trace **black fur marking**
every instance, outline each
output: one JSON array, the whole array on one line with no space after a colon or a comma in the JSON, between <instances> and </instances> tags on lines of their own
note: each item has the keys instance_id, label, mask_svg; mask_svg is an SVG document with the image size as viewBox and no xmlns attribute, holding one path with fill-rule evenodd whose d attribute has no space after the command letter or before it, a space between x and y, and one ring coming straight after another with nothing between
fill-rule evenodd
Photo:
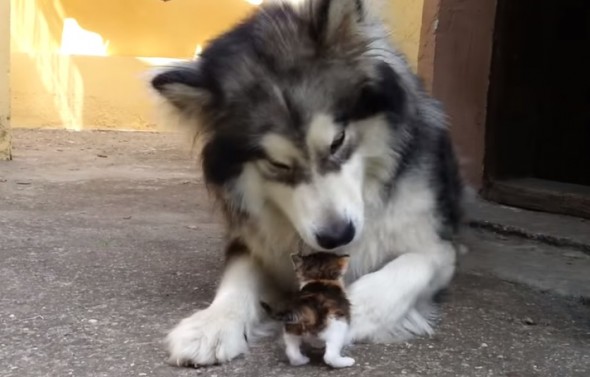
<instances>
[{"instance_id":1,"label":"black fur marking","mask_svg":"<svg viewBox=\"0 0 590 377\"><path fill-rule=\"evenodd\" d=\"M328 30L327 30L330 20L330 9L333 4L348 1L353 1L353 0L319 0L315 3L310 1L312 20L310 30L311 39L317 42L320 46L323 45L326 40ZM364 8L362 0L354 0L354 6L355 8L357 22L361 22L364 17Z\"/></svg>"},{"instance_id":2,"label":"black fur marking","mask_svg":"<svg viewBox=\"0 0 590 377\"><path fill-rule=\"evenodd\" d=\"M292 76L296 78L303 76L299 68L295 68L293 62L285 59L284 53L277 54L277 51L268 49L269 40L267 35L261 35L254 30L250 40L252 56L259 60L262 64L269 72L277 77L287 77ZM305 27L301 18L292 7L285 4L281 5L270 5L264 7L264 13L265 17L261 19L258 18L254 20L255 24L265 25L266 20L272 18L276 24L294 24L299 26L303 30ZM264 29L261 25L260 29ZM301 44L303 41L299 41Z\"/></svg>"},{"instance_id":3,"label":"black fur marking","mask_svg":"<svg viewBox=\"0 0 590 377\"><path fill-rule=\"evenodd\" d=\"M312 19L310 30L311 39L319 43L323 42L325 38L329 21L329 13L332 0L319 0L317 5L310 1Z\"/></svg>"},{"instance_id":4,"label":"black fur marking","mask_svg":"<svg viewBox=\"0 0 590 377\"><path fill-rule=\"evenodd\" d=\"M405 111L407 98L405 92L400 83L400 79L396 73L385 63L380 63L377 68L379 75L377 82L367 83L362 86L358 95L352 104L347 100L343 101L340 105L339 115L337 119L342 122L349 121L358 121L366 119L381 113L386 113L393 125L397 124L401 118L405 117Z\"/></svg>"},{"instance_id":5,"label":"black fur marking","mask_svg":"<svg viewBox=\"0 0 590 377\"><path fill-rule=\"evenodd\" d=\"M355 141L351 142L349 141L342 146L335 154L326 153L319 161L318 172L321 174L325 174L340 171L342 165L347 162L355 151L358 145Z\"/></svg>"},{"instance_id":6,"label":"black fur marking","mask_svg":"<svg viewBox=\"0 0 590 377\"><path fill-rule=\"evenodd\" d=\"M401 178L404 174L412 165L420 154L421 153L425 135L422 135L420 131L423 125L419 123L417 123L408 128L406 131L409 132L408 140L401 145L396 151L399 155L397 168L394 177L392 181L396 181Z\"/></svg>"},{"instance_id":7,"label":"black fur marking","mask_svg":"<svg viewBox=\"0 0 590 377\"><path fill-rule=\"evenodd\" d=\"M244 95L248 100L252 104L256 104L264 101L270 99L271 95L262 85L258 83L254 83L244 89Z\"/></svg>"},{"instance_id":8,"label":"black fur marking","mask_svg":"<svg viewBox=\"0 0 590 377\"><path fill-rule=\"evenodd\" d=\"M187 67L181 68L174 68L159 74L152 79L151 83L152 87L165 96L168 85L179 84L192 88L196 91L202 91L208 93L210 96L208 103L204 104L190 103L178 98L171 98L172 104L181 110L185 110L191 106L200 106L206 108L213 106L218 106L224 98L219 84L213 78L214 76L206 74L203 70L195 66L194 68Z\"/></svg>"},{"instance_id":9,"label":"black fur marking","mask_svg":"<svg viewBox=\"0 0 590 377\"><path fill-rule=\"evenodd\" d=\"M304 122L302 114L300 110L296 108L289 94L283 92L283 98L289 114L289 119L291 120L293 129L298 131L302 131Z\"/></svg>"},{"instance_id":10,"label":"black fur marking","mask_svg":"<svg viewBox=\"0 0 590 377\"><path fill-rule=\"evenodd\" d=\"M285 324L292 324L297 323L299 319L297 313L294 311L287 310L279 311L275 311L266 303L261 301L260 303L263 309L271 319L281 322Z\"/></svg>"},{"instance_id":11,"label":"black fur marking","mask_svg":"<svg viewBox=\"0 0 590 377\"><path fill-rule=\"evenodd\" d=\"M237 238L232 240L226 247L225 252L225 264L227 265L236 259L249 255L250 251L249 249L241 239Z\"/></svg>"},{"instance_id":12,"label":"black fur marking","mask_svg":"<svg viewBox=\"0 0 590 377\"><path fill-rule=\"evenodd\" d=\"M294 163L289 170L276 172L273 174L265 174L265 178L271 181L277 182L293 187L299 184L311 181L311 175L309 171L303 167L296 163Z\"/></svg>"},{"instance_id":13,"label":"black fur marking","mask_svg":"<svg viewBox=\"0 0 590 377\"><path fill-rule=\"evenodd\" d=\"M172 84L180 84L195 88L203 88L203 83L197 71L195 71L188 69L177 69L175 70L170 70L162 73L153 78L151 83L153 88L161 92L165 90L166 86Z\"/></svg>"},{"instance_id":14,"label":"black fur marking","mask_svg":"<svg viewBox=\"0 0 590 377\"><path fill-rule=\"evenodd\" d=\"M360 21L362 21L364 17L364 7L363 0L357 0L355 1L356 11L357 13L359 18L357 19Z\"/></svg>"},{"instance_id":15,"label":"black fur marking","mask_svg":"<svg viewBox=\"0 0 590 377\"><path fill-rule=\"evenodd\" d=\"M233 178L237 177L241 173L244 163L265 157L260 149L250 148L240 139L225 137L217 137L207 143L203 149L202 156L202 165L205 178L208 183L220 186L226 183Z\"/></svg>"},{"instance_id":16,"label":"black fur marking","mask_svg":"<svg viewBox=\"0 0 590 377\"><path fill-rule=\"evenodd\" d=\"M205 70L215 73L222 73L225 68L230 67L233 62L232 58L234 58L248 50L252 51L254 37L256 34L256 20L257 14L245 20L234 28L211 42L202 53L200 59L204 60ZM225 57L225 59L219 59L219 57Z\"/></svg>"},{"instance_id":17,"label":"black fur marking","mask_svg":"<svg viewBox=\"0 0 590 377\"><path fill-rule=\"evenodd\" d=\"M451 291L447 288L443 288L435 293L433 297L433 302L436 304L442 304L450 301Z\"/></svg>"},{"instance_id":18,"label":"black fur marking","mask_svg":"<svg viewBox=\"0 0 590 377\"><path fill-rule=\"evenodd\" d=\"M458 166L449 134L445 131L440 133L435 147L436 151L435 157L436 161L435 169L436 175L433 179L436 183L436 194L437 208L442 219L443 223L443 227L440 231L441 238L448 240L458 232L463 216L461 204L462 200L463 188Z\"/></svg>"},{"instance_id":19,"label":"black fur marking","mask_svg":"<svg viewBox=\"0 0 590 377\"><path fill-rule=\"evenodd\" d=\"M273 311L269 304L268 304L265 302L261 301L259 302L264 311L270 316L272 317L273 313Z\"/></svg>"}]
</instances>

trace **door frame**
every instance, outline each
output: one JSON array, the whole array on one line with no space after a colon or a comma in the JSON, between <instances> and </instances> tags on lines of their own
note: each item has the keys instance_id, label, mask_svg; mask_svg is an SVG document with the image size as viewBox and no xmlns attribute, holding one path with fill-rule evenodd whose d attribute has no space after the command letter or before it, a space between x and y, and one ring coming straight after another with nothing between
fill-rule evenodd
<instances>
[{"instance_id":1,"label":"door frame","mask_svg":"<svg viewBox=\"0 0 590 377\"><path fill-rule=\"evenodd\" d=\"M451 135L458 153L462 172L467 183L474 188L486 199L523 208L590 218L590 187L524 177L517 179L495 179L490 173L494 166L488 155L486 172L486 145L494 147L490 139L491 133L486 128L488 120L493 121L493 116L488 117L489 80L491 73L495 37L496 15L498 0L424 0L421 35L418 62L418 73L433 96L442 102L449 117Z\"/></svg>"},{"instance_id":2,"label":"door frame","mask_svg":"<svg viewBox=\"0 0 590 377\"><path fill-rule=\"evenodd\" d=\"M486 120L486 112L496 10L496 0L424 0L421 36L418 63L418 73L424 81L427 88L436 98L442 102L449 117L451 135L457 150L462 171L468 184L479 190L484 186L484 171Z\"/></svg>"}]
</instances>

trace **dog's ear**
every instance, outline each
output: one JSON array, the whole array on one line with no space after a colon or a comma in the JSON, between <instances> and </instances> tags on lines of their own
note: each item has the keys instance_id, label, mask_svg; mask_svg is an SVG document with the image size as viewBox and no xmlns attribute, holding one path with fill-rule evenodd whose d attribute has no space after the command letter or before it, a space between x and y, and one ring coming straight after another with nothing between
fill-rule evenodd
<instances>
[{"instance_id":1,"label":"dog's ear","mask_svg":"<svg viewBox=\"0 0 590 377\"><path fill-rule=\"evenodd\" d=\"M365 15L364 0L319 0L317 1L309 1L307 10L311 25L311 35L317 42L326 47L337 47L345 43L354 42L355 38L359 33L359 29L364 19Z\"/></svg>"},{"instance_id":2,"label":"dog's ear","mask_svg":"<svg viewBox=\"0 0 590 377\"><path fill-rule=\"evenodd\" d=\"M202 109L213 102L213 93L209 84L195 62L192 62L160 70L156 73L151 80L151 86L168 102L178 110L184 113L199 113Z\"/></svg>"}]
</instances>

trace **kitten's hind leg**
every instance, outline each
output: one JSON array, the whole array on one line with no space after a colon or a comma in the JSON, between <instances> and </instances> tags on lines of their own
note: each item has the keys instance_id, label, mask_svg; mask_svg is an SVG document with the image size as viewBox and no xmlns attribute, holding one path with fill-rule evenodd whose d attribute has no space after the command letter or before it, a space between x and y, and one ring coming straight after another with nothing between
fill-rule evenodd
<instances>
[{"instance_id":1,"label":"kitten's hind leg","mask_svg":"<svg viewBox=\"0 0 590 377\"><path fill-rule=\"evenodd\" d=\"M324 356L324 362L334 368L351 367L355 362L353 358L341 356L341 351L347 335L348 327L348 323L343 320L335 319L329 319L327 328L320 334L320 338L326 342L326 350Z\"/></svg>"},{"instance_id":2,"label":"kitten's hind leg","mask_svg":"<svg viewBox=\"0 0 590 377\"><path fill-rule=\"evenodd\" d=\"M295 335L284 331L284 340L286 347L286 353L291 365L296 366L300 366L309 363L310 359L301 353L301 348L302 340L301 336Z\"/></svg>"}]
</instances>

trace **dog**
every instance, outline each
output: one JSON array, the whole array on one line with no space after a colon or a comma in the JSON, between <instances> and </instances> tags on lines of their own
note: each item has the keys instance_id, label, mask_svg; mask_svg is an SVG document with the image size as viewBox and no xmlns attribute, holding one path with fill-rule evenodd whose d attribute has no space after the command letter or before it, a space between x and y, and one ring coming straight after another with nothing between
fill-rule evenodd
<instances>
[{"instance_id":1,"label":"dog","mask_svg":"<svg viewBox=\"0 0 590 377\"><path fill-rule=\"evenodd\" d=\"M211 41L197 59L161 69L151 77L151 85L166 106L190 128L198 142L204 180L221 208L227 231L224 274L212 303L179 323L166 337L171 362L181 366L203 366L227 362L248 351L248 344L258 337L265 314L258 303L280 299L282 294L298 290L289 255L296 250L325 251L351 255L345 279L351 306L351 321L346 343L362 342L387 343L432 333L437 311L431 299L451 282L455 270L457 234L461 228L463 185L441 105L427 94L403 55L389 41L387 29L367 0L304 0L297 3L275 2L260 6L253 14L224 34Z\"/></svg>"}]
</instances>

